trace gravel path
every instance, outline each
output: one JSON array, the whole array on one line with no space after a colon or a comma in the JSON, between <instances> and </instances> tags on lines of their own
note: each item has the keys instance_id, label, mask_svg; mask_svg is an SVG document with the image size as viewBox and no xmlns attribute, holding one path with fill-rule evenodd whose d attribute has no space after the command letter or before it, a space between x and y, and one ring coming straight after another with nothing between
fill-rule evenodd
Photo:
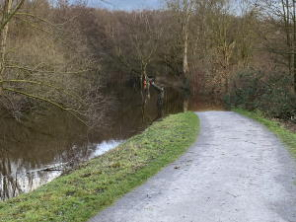
<instances>
[{"instance_id":1,"label":"gravel path","mask_svg":"<svg viewBox=\"0 0 296 222\"><path fill-rule=\"evenodd\" d=\"M251 120L232 112L224 112L213 111L197 113L201 121L201 132L195 145L190 148L187 153L174 163L164 169L145 184L139 187L121 199L111 207L105 210L91 220L91 222L296 222L296 166L281 142L263 126Z\"/></svg>"}]
</instances>

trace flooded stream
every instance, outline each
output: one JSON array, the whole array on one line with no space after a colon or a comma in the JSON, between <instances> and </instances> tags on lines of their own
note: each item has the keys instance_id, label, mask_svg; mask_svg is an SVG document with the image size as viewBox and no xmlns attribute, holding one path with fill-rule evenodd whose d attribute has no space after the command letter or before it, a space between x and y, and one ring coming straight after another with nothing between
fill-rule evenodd
<instances>
[{"instance_id":1,"label":"flooded stream","mask_svg":"<svg viewBox=\"0 0 296 222\"><path fill-rule=\"evenodd\" d=\"M72 168L81 162L103 154L132 136L142 131L154 121L158 118L157 101L157 94L152 92L151 96L146 109L144 121L142 117L140 93L130 88L126 88L109 92L107 94L112 96L112 105L103 121L96 126L91 132L84 126L75 119L65 112L55 109L45 113L36 113L27 120L17 121L4 112L0 113L0 120L1 124L0 131L0 200L5 200L16 196L22 193L29 192L61 175L65 169ZM172 89L167 89L165 94L164 103L164 115L183 111L184 99L180 93Z\"/></svg>"}]
</instances>

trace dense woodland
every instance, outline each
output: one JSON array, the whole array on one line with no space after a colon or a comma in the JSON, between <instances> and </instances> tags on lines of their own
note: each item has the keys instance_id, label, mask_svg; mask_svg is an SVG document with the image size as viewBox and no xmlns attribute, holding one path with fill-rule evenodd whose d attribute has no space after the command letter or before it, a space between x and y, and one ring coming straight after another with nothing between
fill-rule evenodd
<instances>
[{"instance_id":1,"label":"dense woodland","mask_svg":"<svg viewBox=\"0 0 296 222\"><path fill-rule=\"evenodd\" d=\"M162 87L174 87L193 99L201 96L224 105L226 108L241 107L251 110L260 110L269 116L292 121L296 113L296 0L260 0L256 1L208 0L167 0L165 9L126 12L128 11L111 11L88 7L86 2L81 1L75 2L60 0L54 4L48 0L1 0L0 38L1 43L0 58L0 97L1 109L7 110L17 119L21 119L28 114L41 111L53 106L70 113L81 121L89 125L94 124L104 118L104 113L111 100L102 94L110 85L114 86L124 84L135 88L145 101L149 96L150 78Z\"/></svg>"}]
</instances>

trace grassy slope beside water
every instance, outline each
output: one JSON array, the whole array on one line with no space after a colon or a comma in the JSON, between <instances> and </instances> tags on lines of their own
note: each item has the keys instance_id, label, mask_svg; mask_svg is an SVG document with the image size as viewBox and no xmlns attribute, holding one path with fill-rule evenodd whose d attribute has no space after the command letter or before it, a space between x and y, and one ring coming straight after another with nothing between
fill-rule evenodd
<instances>
[{"instance_id":1,"label":"grassy slope beside water","mask_svg":"<svg viewBox=\"0 0 296 222\"><path fill-rule=\"evenodd\" d=\"M283 126L278 122L265 118L262 114L239 109L235 109L234 111L238 113L253 119L263 124L264 125L271 131L275 134L288 146L289 150L294 157L296 158L296 134L290 131Z\"/></svg>"},{"instance_id":2,"label":"grassy slope beside water","mask_svg":"<svg viewBox=\"0 0 296 222\"><path fill-rule=\"evenodd\" d=\"M196 139L199 127L198 117L193 113L189 112L170 116L161 121L154 124L141 134L133 137L112 151L83 165L80 169L68 175L61 177L29 194L25 194L0 204L0 221L14 221L31 222L52 221L56 222L60 221L67 222L86 221L100 210L111 204L121 196L144 182L151 176L158 172L161 168L173 161L185 151Z\"/></svg>"}]
</instances>

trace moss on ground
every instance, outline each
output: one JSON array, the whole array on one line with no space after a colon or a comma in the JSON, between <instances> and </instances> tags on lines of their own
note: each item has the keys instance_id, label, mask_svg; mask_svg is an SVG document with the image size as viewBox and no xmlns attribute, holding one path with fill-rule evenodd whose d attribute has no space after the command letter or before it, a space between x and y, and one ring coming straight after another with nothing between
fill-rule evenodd
<instances>
[{"instance_id":1,"label":"moss on ground","mask_svg":"<svg viewBox=\"0 0 296 222\"><path fill-rule=\"evenodd\" d=\"M126 142L115 149L102 156L92 160L82 165L80 169L69 174L56 179L50 183L41 187L35 191L4 202L0 203L0 221L3 222L13 221L30 222L52 221L57 222L71 222L86 221L100 211L114 202L114 201L144 182L162 168L173 161L183 153L196 139L199 127L198 117L193 113L189 112L170 116L159 122L155 123L141 134L133 137Z\"/></svg>"},{"instance_id":2,"label":"moss on ground","mask_svg":"<svg viewBox=\"0 0 296 222\"><path fill-rule=\"evenodd\" d=\"M268 119L269 118L264 117L262 113L258 112L250 112L245 110L239 109L234 109L234 111L238 113L253 119L261 123L266 126L269 130L278 136L287 146L292 155L296 158L296 134L287 129L280 123L276 121Z\"/></svg>"}]
</instances>

